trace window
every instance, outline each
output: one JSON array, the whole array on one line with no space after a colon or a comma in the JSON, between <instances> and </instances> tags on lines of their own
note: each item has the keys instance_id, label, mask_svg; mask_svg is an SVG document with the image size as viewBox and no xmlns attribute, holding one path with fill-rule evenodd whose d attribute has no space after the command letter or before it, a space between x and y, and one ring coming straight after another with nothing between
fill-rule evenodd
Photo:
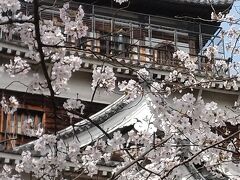
<instances>
[{"instance_id":1,"label":"window","mask_svg":"<svg viewBox=\"0 0 240 180\"><path fill-rule=\"evenodd\" d=\"M108 55L110 51L110 37L108 33L101 32L100 35L100 53L102 54L106 54Z\"/></svg>"},{"instance_id":2,"label":"window","mask_svg":"<svg viewBox=\"0 0 240 180\"><path fill-rule=\"evenodd\" d=\"M6 131L7 133L14 134L24 134L23 131L24 125L26 128L26 122L28 127L33 129L37 129L39 125L42 125L44 113L42 111L30 110L23 109L19 109L13 114L4 114L3 119L5 125L3 131Z\"/></svg>"},{"instance_id":3,"label":"window","mask_svg":"<svg viewBox=\"0 0 240 180\"><path fill-rule=\"evenodd\" d=\"M4 31L0 28L0 37L1 39L9 41L10 40L16 41L20 41L21 40L20 35L21 34L17 33L16 32L10 35L10 34Z\"/></svg>"},{"instance_id":4,"label":"window","mask_svg":"<svg viewBox=\"0 0 240 180\"><path fill-rule=\"evenodd\" d=\"M130 37L124 34L124 33L120 33L114 36L113 50L113 54L120 55L118 56L124 57L128 57L129 55L129 49ZM115 53L114 51L115 49Z\"/></svg>"},{"instance_id":5,"label":"window","mask_svg":"<svg viewBox=\"0 0 240 180\"><path fill-rule=\"evenodd\" d=\"M169 65L177 65L177 61L176 63L173 59L173 54L175 51L175 49L172 43L167 41L165 41L159 44L155 47L156 49L155 55L156 59L156 63L160 64Z\"/></svg>"}]
</instances>

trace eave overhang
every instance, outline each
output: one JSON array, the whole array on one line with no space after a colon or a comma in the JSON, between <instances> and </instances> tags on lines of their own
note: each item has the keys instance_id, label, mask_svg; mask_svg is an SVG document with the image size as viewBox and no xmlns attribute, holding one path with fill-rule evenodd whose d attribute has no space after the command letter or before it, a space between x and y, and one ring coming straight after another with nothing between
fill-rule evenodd
<instances>
[{"instance_id":1,"label":"eave overhang","mask_svg":"<svg viewBox=\"0 0 240 180\"><path fill-rule=\"evenodd\" d=\"M210 19L211 12L213 11L212 7L213 8L217 11L226 11L226 13L229 11L234 1L235 0L215 0L210 3L210 1L208 0L130 0L128 4L126 2L121 5L118 4L113 1L107 0L73 0L76 2L88 3L89 4L96 5L105 6L113 8L120 8L125 10L138 12L140 13L160 16L173 17L180 16L199 17L203 19Z\"/></svg>"}]
</instances>

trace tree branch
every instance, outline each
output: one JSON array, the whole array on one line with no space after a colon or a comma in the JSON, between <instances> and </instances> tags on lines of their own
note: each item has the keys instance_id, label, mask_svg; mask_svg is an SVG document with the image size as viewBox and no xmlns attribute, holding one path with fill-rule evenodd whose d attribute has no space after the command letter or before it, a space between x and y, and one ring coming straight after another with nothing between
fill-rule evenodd
<instances>
[{"instance_id":1,"label":"tree branch","mask_svg":"<svg viewBox=\"0 0 240 180\"><path fill-rule=\"evenodd\" d=\"M172 167L162 178L163 179L164 179L169 176L172 171L178 167L185 164L189 162L199 155L207 150L216 146L224 142L229 140L240 133L240 130L238 130L238 131L229 136L223 140L213 144L213 145L207 147L203 149L189 158L182 162Z\"/></svg>"},{"instance_id":2,"label":"tree branch","mask_svg":"<svg viewBox=\"0 0 240 180\"><path fill-rule=\"evenodd\" d=\"M111 180L113 180L117 178L120 174L133 165L144 158L145 154L146 155L154 149L159 146L160 146L168 141L172 136L168 137L168 138L164 140L160 143L154 147L153 147L146 151L133 161L132 161L128 164L115 173L113 175L111 178Z\"/></svg>"}]
</instances>

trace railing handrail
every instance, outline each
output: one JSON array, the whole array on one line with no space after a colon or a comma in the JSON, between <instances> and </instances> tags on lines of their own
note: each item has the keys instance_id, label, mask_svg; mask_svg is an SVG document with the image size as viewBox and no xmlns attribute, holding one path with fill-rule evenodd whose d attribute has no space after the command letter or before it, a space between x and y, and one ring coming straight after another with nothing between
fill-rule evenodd
<instances>
[{"instance_id":1,"label":"railing handrail","mask_svg":"<svg viewBox=\"0 0 240 180\"><path fill-rule=\"evenodd\" d=\"M106 18L110 20L112 19L117 20L119 20L128 23L135 23L139 25L151 25L151 27L162 28L166 28L174 30L180 30L185 32L194 33L199 33L199 32L183 29L184 28L166 26L147 22L145 23L128 19L126 17L126 19L115 17L108 16L101 14L96 14L92 12L90 13L85 12L85 17L87 16L94 17L92 16L97 17ZM124 12L126 13L139 15L148 16L150 19L151 17L158 18L164 20L170 21L183 22L190 24L199 25L199 22L194 22L183 20L178 20L180 19L166 17L160 16L152 15L136 12L129 11L123 10L119 10L119 12ZM71 4L75 4L77 3L79 6L79 4L93 7L105 8L112 11L114 8L105 7L103 6L93 5L85 3L79 3L75 2L71 2ZM59 15L58 9L54 7L52 7L46 6L49 8L44 11L49 11L49 9L51 9L54 15ZM202 26L206 26L218 29L221 29L221 27L209 24L201 23ZM212 34L202 32L201 33L206 35L215 36ZM43 11L40 13L44 14L45 12ZM94 9L96 8L92 8ZM115 10L117 10L116 8Z\"/></svg>"},{"instance_id":2,"label":"railing handrail","mask_svg":"<svg viewBox=\"0 0 240 180\"><path fill-rule=\"evenodd\" d=\"M145 28L146 30L148 26L149 29L149 25L152 30L163 29L168 29L174 31L188 33L199 34L199 32L189 30L178 28L171 27L167 26L154 24L142 23L137 21L121 19L122 18L114 18L115 22L117 20L124 22L122 23L134 23L135 27L137 25L145 25L144 29ZM112 20L112 18L107 16L96 14L95 13L94 18L100 18L96 20L103 20L107 19L105 20L110 21ZM220 36L218 36L202 32L201 34L204 35L214 37L219 37L220 39ZM122 22L116 22L120 24ZM89 15L91 14L87 14L85 15ZM92 17L91 15L90 18ZM84 20L86 20L85 18ZM100 19L101 18L103 19Z\"/></svg>"},{"instance_id":3,"label":"railing handrail","mask_svg":"<svg viewBox=\"0 0 240 180\"><path fill-rule=\"evenodd\" d=\"M162 19L179 22L187 22L191 24L199 24L199 22L194 22L180 19L168 17L163 16L159 15L155 15L147 14L133 11L123 10L125 9L120 9L109 7L99 5L95 5L86 3L80 2L71 1L70 4L71 5L76 8L80 5L92 7L94 7L93 9L99 8L100 9L107 9L109 11L113 11L115 15L115 13L116 11L120 13L123 13L135 15L149 16L149 17ZM215 28L219 28L219 26L214 25L206 23L205 24L202 20L201 24L204 25ZM61 5L64 3L59 3L59 2L56 4ZM57 9L58 8L52 7L50 8L55 9ZM44 3L47 4L47 2ZM51 4L52 3L48 4L51 5Z\"/></svg>"}]
</instances>

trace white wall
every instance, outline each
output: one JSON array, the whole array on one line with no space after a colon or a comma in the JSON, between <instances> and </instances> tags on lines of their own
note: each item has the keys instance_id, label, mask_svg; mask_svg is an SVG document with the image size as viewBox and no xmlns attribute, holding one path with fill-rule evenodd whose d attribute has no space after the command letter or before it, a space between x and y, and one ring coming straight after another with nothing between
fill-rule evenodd
<instances>
[{"instance_id":1,"label":"white wall","mask_svg":"<svg viewBox=\"0 0 240 180\"><path fill-rule=\"evenodd\" d=\"M58 95L61 97L72 98L76 98L78 93L80 99L87 101L90 101L93 93L93 90L91 89L92 75L91 73L85 72L75 72L69 82L67 86L70 89ZM4 72L0 73L0 87L1 89L5 89L11 82L15 81L19 81L27 85L33 80L33 77L31 72L27 74L29 75L19 77L11 78L6 72L2 73ZM98 90L95 95L94 101L100 103L109 104L113 102L121 96L114 93L110 93L106 92L103 90ZM28 89L24 86L16 82L7 88L9 90L14 90L24 92ZM46 90L46 94L48 93Z\"/></svg>"}]
</instances>

